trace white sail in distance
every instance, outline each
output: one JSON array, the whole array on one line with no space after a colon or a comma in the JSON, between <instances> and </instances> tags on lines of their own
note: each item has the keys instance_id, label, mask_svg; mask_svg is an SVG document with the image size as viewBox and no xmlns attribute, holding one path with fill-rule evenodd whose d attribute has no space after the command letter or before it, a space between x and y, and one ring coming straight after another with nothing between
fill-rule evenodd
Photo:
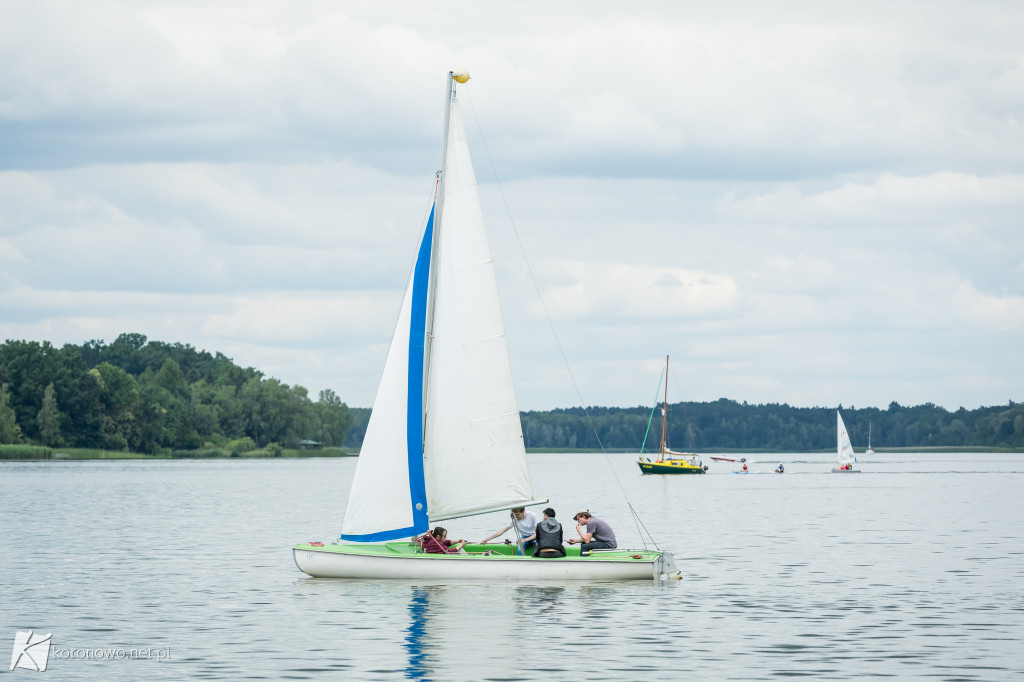
<instances>
[{"instance_id":1,"label":"white sail in distance","mask_svg":"<svg viewBox=\"0 0 1024 682\"><path fill-rule=\"evenodd\" d=\"M837 410L837 460L840 465L854 462L855 458L854 451L849 436L842 418Z\"/></svg>"}]
</instances>

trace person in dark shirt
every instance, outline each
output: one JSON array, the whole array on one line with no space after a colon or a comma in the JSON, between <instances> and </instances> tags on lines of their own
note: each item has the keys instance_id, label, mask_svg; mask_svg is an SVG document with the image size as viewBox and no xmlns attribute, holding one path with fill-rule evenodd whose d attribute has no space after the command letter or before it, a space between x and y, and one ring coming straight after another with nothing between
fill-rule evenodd
<instances>
[{"instance_id":1,"label":"person in dark shirt","mask_svg":"<svg viewBox=\"0 0 1024 682\"><path fill-rule=\"evenodd\" d=\"M555 512L552 508L548 508L543 511L543 519L537 526L535 531L536 547L532 556L539 558L547 558L564 557L566 553L563 543L563 533L561 524L555 518Z\"/></svg>"}]
</instances>

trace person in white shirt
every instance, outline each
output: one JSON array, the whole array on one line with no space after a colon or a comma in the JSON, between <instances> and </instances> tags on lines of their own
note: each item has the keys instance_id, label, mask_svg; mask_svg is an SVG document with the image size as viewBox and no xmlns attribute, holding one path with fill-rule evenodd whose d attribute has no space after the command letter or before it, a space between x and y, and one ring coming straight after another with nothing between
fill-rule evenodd
<instances>
[{"instance_id":1,"label":"person in white shirt","mask_svg":"<svg viewBox=\"0 0 1024 682\"><path fill-rule=\"evenodd\" d=\"M531 548L535 546L536 542L536 529L538 522L536 515L532 512L526 511L524 507L518 507L511 510L512 518L507 525L498 530L480 542L479 544L487 544L489 541L502 535L512 528L514 523L518 530L522 544L519 548L519 553L523 553L524 548Z\"/></svg>"}]
</instances>

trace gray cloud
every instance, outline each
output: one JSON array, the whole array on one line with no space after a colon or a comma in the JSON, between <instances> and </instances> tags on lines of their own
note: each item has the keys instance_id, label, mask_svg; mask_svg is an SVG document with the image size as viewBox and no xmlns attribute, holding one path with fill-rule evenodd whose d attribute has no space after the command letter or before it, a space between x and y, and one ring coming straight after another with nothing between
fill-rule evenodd
<instances>
[{"instance_id":1,"label":"gray cloud","mask_svg":"<svg viewBox=\"0 0 1024 682\"><path fill-rule=\"evenodd\" d=\"M586 404L647 404L665 352L673 355L680 398L860 405L932 401L952 408L1017 400L1024 364L1018 349L1024 320L1024 137L1021 126L1024 66L1019 46L1024 10L1017 3L837 6L741 3L720 6L518 5L514 11L466 3L438 11L419 2L385 3L341 11L335 3L164 3L108 1L81 6L40 2L5 9L0 36L0 336L78 342L133 331L223 352L291 383L333 390L356 406L371 402L439 162L442 73L453 66L471 68L467 122L501 286L522 407L564 406L578 402L543 315L549 310ZM518 248L521 238L545 301L540 306ZM476 124L477 117L502 182L500 196ZM520 238L509 229L506 200Z\"/></svg>"}]
</instances>

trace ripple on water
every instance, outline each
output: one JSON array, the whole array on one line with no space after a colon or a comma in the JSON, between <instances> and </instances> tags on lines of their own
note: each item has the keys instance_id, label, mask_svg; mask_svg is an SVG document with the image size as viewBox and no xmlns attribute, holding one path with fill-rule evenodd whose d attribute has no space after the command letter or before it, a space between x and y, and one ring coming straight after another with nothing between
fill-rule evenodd
<instances>
[{"instance_id":1,"label":"ripple on water","mask_svg":"<svg viewBox=\"0 0 1024 682\"><path fill-rule=\"evenodd\" d=\"M1017 499L1022 474L930 475L877 473L853 484L809 473L754 488L740 477L712 476L698 482L653 481L624 468L620 480L660 545L674 550L687 578L668 584L522 586L504 585L429 585L305 579L295 568L287 548L296 541L335 534L352 462L298 460L275 462L144 462L128 465L34 465L13 477L0 470L0 519L5 549L34 548L0 553L5 606L0 617L9 627L54 632L54 646L170 646L171 658L163 662L51 661L53 667L80 679L456 679L535 680L538 663L521 651L550 651L549 677L560 679L845 679L895 677L944 680L1016 679L1024 677L1020 648L1024 611L1019 586L1024 577L1024 528ZM617 482L584 457L531 455L538 489L569 506L600 498L610 520L630 518ZM489 534L502 520L485 517L456 521L459 535ZM587 500L568 481L587 471ZM599 670L590 662L596 644L608 659ZM11 510L41 508L46 515L14 515ZM466 665L483 657L490 665ZM62 539L74 532L73 547Z\"/></svg>"}]
</instances>

